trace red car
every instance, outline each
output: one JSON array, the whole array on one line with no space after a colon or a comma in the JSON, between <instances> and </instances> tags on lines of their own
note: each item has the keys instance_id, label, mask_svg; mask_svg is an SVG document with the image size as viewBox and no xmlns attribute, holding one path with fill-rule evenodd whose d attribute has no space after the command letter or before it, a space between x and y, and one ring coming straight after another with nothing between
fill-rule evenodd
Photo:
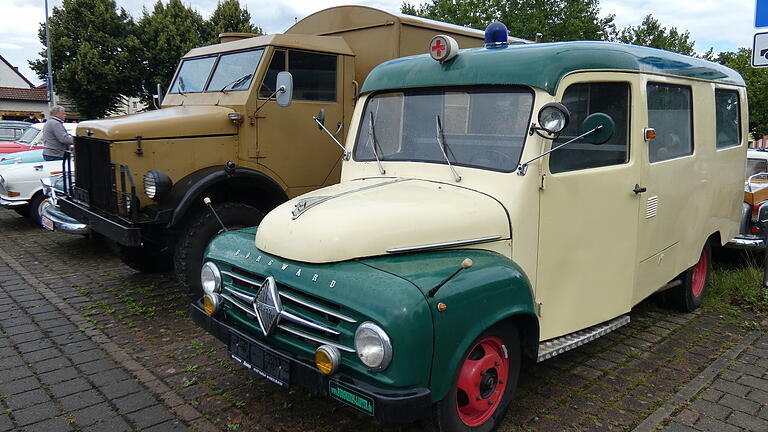
<instances>
[{"instance_id":1,"label":"red car","mask_svg":"<svg viewBox=\"0 0 768 432\"><path fill-rule=\"evenodd\" d=\"M39 149L43 148L42 135L42 130L45 123L36 123L31 125L16 141L0 141L0 154L12 153L29 150ZM64 123L65 128L70 135L74 135L78 123Z\"/></svg>"}]
</instances>

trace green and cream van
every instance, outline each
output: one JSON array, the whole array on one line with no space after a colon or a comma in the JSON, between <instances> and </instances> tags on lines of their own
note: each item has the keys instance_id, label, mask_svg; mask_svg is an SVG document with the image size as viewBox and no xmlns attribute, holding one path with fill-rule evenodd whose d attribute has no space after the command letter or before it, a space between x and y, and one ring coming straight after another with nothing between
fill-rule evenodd
<instances>
[{"instance_id":1,"label":"green and cream van","mask_svg":"<svg viewBox=\"0 0 768 432\"><path fill-rule=\"evenodd\" d=\"M486 47L457 51L449 37L434 37L426 54L384 62L372 71L362 87L345 146L351 157L343 164L341 183L297 197L271 211L258 227L227 232L209 243L201 276L205 296L190 307L195 322L227 344L232 358L281 386L302 385L384 421L409 421L430 415L436 429L445 431L492 430L499 424L515 390L522 360L543 361L627 324L632 307L658 291L681 311L692 311L702 303L711 270L711 248L723 245L738 232L743 192L747 130L746 90L741 76L722 65L655 49L603 42L567 42L512 46L494 42L496 34L507 31L494 25L486 37Z\"/></svg>"}]
</instances>

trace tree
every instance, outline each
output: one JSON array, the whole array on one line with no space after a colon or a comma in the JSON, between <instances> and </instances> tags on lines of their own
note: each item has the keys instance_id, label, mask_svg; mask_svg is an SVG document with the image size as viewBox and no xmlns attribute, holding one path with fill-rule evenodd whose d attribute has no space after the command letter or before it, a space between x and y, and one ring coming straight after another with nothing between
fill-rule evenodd
<instances>
[{"instance_id":1,"label":"tree","mask_svg":"<svg viewBox=\"0 0 768 432\"><path fill-rule=\"evenodd\" d=\"M155 91L156 85L160 84L163 91L167 90L171 79L182 56L192 48L202 45L206 35L205 23L201 15L195 10L186 6L179 0L170 0L166 6L161 0L157 0L151 14L145 9L142 18L138 24L138 35L143 47L143 55L142 82L145 90L141 98L151 106L151 94Z\"/></svg>"},{"instance_id":2,"label":"tree","mask_svg":"<svg viewBox=\"0 0 768 432\"><path fill-rule=\"evenodd\" d=\"M760 137L764 135L768 135L768 112L765 108L768 104L768 70L761 68L755 68L751 67L752 50L747 48L741 48L735 52L724 52L719 54L717 61L720 63L733 69L740 73L746 82L749 101L749 130L756 137Z\"/></svg>"},{"instance_id":3,"label":"tree","mask_svg":"<svg viewBox=\"0 0 768 432\"><path fill-rule=\"evenodd\" d=\"M599 17L599 0L511 0L507 1L497 0L432 0L432 2L415 6L404 2L400 8L403 13L415 15L480 29L484 29L491 21L497 20L503 22L508 28L510 35L533 40L537 33L542 33L544 41L591 40L605 40L615 31L614 16Z\"/></svg>"},{"instance_id":4,"label":"tree","mask_svg":"<svg viewBox=\"0 0 768 432\"><path fill-rule=\"evenodd\" d=\"M668 30L664 27L649 13L639 26L629 26L620 30L616 38L617 41L624 43L652 47L680 53L687 55L694 55L694 41L690 39L690 34L687 30L681 34L674 26Z\"/></svg>"},{"instance_id":5,"label":"tree","mask_svg":"<svg viewBox=\"0 0 768 432\"><path fill-rule=\"evenodd\" d=\"M251 16L247 8L241 8L239 0L225 0L222 2L220 1L212 15L206 23L206 27L207 35L206 39L208 44L212 44L218 42L218 34L228 32L238 32L245 33L262 34L262 28L251 24Z\"/></svg>"},{"instance_id":6,"label":"tree","mask_svg":"<svg viewBox=\"0 0 768 432\"><path fill-rule=\"evenodd\" d=\"M49 20L52 50L51 54L53 79L57 92L73 102L78 112L85 118L98 118L114 112L123 101L123 96L132 96L138 94L139 42L133 34L135 25L124 9L117 10L115 0L64 0L61 7L54 7ZM47 50L40 53L42 59L28 62L32 69L43 79L47 74ZM42 23L38 33L41 43L45 44L45 27Z\"/></svg>"}]
</instances>

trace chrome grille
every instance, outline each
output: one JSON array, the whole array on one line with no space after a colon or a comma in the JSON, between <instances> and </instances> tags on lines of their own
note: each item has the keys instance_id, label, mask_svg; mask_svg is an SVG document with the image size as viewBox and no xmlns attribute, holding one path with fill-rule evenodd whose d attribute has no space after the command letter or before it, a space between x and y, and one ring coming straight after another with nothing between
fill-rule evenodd
<instances>
[{"instance_id":1,"label":"chrome grille","mask_svg":"<svg viewBox=\"0 0 768 432\"><path fill-rule=\"evenodd\" d=\"M328 344L347 352L354 352L353 348L343 345L338 342L341 333L337 326L339 322L356 323L356 320L332 309L332 307L321 305L312 300L304 298L301 294L289 292L290 288L280 285L277 290L283 306L277 328L291 335L319 345ZM233 271L220 271L224 275L230 277L234 283L224 283L221 294L222 298L239 312L257 321L256 310L254 306L259 291L264 283L263 279L257 276L245 276L234 268ZM315 316L324 317L316 320Z\"/></svg>"}]
</instances>

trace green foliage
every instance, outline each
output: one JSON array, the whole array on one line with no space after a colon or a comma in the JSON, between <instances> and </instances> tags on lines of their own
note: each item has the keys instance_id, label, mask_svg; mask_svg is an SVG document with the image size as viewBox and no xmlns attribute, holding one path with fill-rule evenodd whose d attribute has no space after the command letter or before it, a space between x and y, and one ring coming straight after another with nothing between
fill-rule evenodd
<instances>
[{"instance_id":1,"label":"green foliage","mask_svg":"<svg viewBox=\"0 0 768 432\"><path fill-rule=\"evenodd\" d=\"M162 0L157 0L151 14L145 8L142 19L138 22L138 34L143 47L142 57L144 61L142 73L145 92L142 96L143 100L151 105L151 94L155 92L156 85L160 84L163 90L167 90L171 79L182 56L187 53L190 49L201 45L206 36L205 23L201 15L193 9L184 5L180 0L169 0L167 5L163 4Z\"/></svg>"},{"instance_id":2,"label":"green foliage","mask_svg":"<svg viewBox=\"0 0 768 432\"><path fill-rule=\"evenodd\" d=\"M50 19L52 68L55 91L73 102L78 112L85 118L98 118L115 111L121 104L124 96L133 96L139 93L138 76L140 43L134 35L135 24L123 8L118 11L114 0L64 0L61 7L54 7ZM47 74L47 52L43 51L39 60L30 61L31 68L43 79ZM45 25L41 24L38 38L45 45Z\"/></svg>"},{"instance_id":3,"label":"green foliage","mask_svg":"<svg viewBox=\"0 0 768 432\"><path fill-rule=\"evenodd\" d=\"M720 53L717 59L718 62L735 70L740 73L746 82L749 102L749 129L752 134L757 137L768 135L768 112L765 108L768 104L768 69L762 68L753 68L751 64L752 50L747 48L741 48L736 52L728 52Z\"/></svg>"},{"instance_id":4,"label":"green foliage","mask_svg":"<svg viewBox=\"0 0 768 432\"><path fill-rule=\"evenodd\" d=\"M212 15L206 23L206 42L209 44L218 43L218 34L228 32L237 32L244 33L263 34L261 28L252 24L250 12L245 8L241 8L239 0L226 0L220 1Z\"/></svg>"},{"instance_id":5,"label":"green foliage","mask_svg":"<svg viewBox=\"0 0 768 432\"><path fill-rule=\"evenodd\" d=\"M483 30L490 22L497 20L503 22L507 27L511 36L534 40L537 33L543 33L542 41L595 40L605 40L615 31L614 16L599 17L599 0L511 0L506 2L498 0L434 0L417 6L407 3L402 4L401 11L405 13L448 22Z\"/></svg>"},{"instance_id":6,"label":"green foliage","mask_svg":"<svg viewBox=\"0 0 768 432\"><path fill-rule=\"evenodd\" d=\"M768 312L768 290L763 288L763 273L762 252L756 256L746 255L737 266L729 265L718 265L712 273L705 303L709 307L725 310L735 307L739 311L747 310L753 312L763 313Z\"/></svg>"},{"instance_id":7,"label":"green foliage","mask_svg":"<svg viewBox=\"0 0 768 432\"><path fill-rule=\"evenodd\" d=\"M664 27L649 13L639 26L629 26L622 29L612 38L619 42L636 45L645 46L681 53L687 55L694 55L694 41L690 39L690 34L687 30L681 34L675 27L668 29Z\"/></svg>"}]
</instances>

